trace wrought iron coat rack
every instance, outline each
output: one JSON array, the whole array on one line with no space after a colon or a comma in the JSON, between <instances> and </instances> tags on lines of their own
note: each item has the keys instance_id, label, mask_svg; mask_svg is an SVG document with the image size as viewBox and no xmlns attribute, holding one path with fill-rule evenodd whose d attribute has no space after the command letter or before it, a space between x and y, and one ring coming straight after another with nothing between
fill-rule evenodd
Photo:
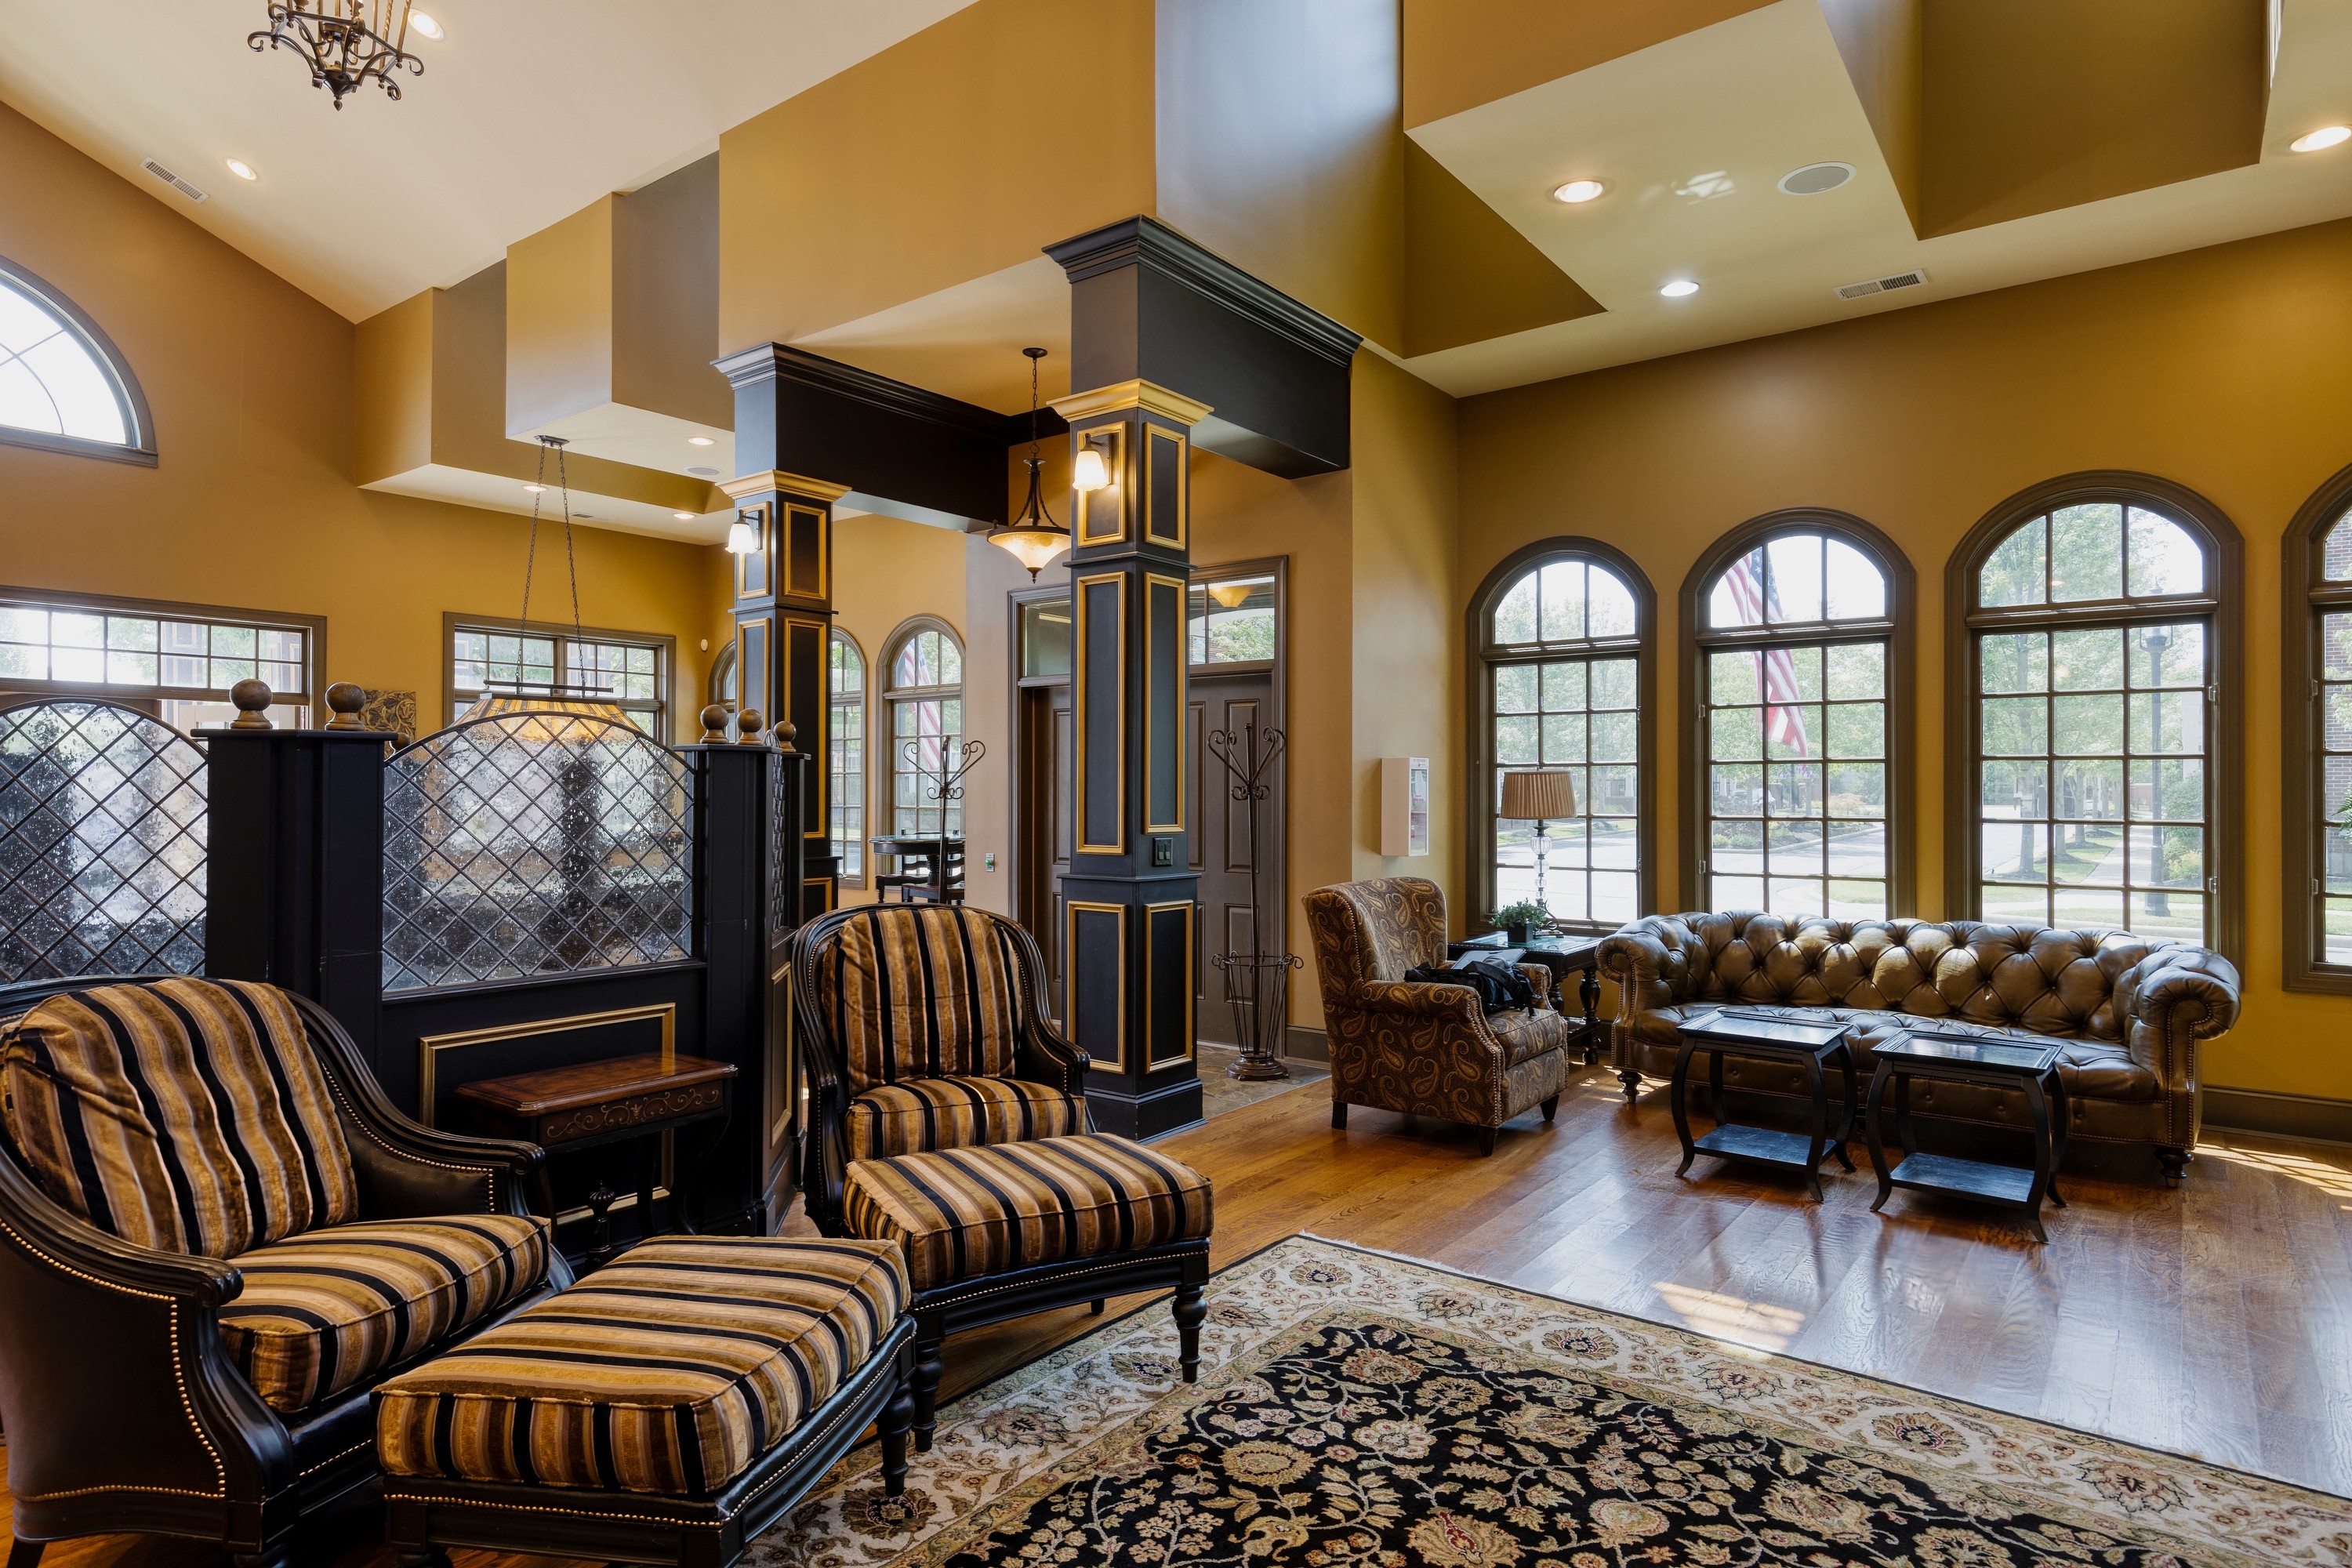
<instances>
[{"instance_id":1,"label":"wrought iron coat rack","mask_svg":"<svg viewBox=\"0 0 2352 1568\"><path fill-rule=\"evenodd\" d=\"M1243 1079L1279 1079L1291 1076L1280 1058L1286 1021L1289 972L1303 965L1303 959L1286 951L1265 952L1260 879L1259 808L1271 794L1270 773L1286 746L1286 736L1278 729L1261 731L1251 721L1239 731L1212 730L1207 738L1208 749L1227 769L1229 798L1244 805L1250 846L1249 866L1251 950L1246 954L1234 950L1214 955L1210 962L1225 976L1226 998L1233 1009L1239 1056L1226 1069L1229 1076Z\"/></svg>"}]
</instances>

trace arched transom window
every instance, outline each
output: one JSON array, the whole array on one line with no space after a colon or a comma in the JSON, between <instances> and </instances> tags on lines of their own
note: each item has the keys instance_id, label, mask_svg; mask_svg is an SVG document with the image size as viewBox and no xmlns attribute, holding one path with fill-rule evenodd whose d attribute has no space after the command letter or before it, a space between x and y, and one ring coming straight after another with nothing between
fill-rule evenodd
<instances>
[{"instance_id":1,"label":"arched transom window","mask_svg":"<svg viewBox=\"0 0 2352 1568\"><path fill-rule=\"evenodd\" d=\"M1630 565L1580 548L1542 549L1505 567L1485 593L1481 638L1485 724L1474 831L1485 847L1484 909L1540 901L1564 925L1612 929L1643 913L1643 882L1641 694L1648 586L1629 582ZM1502 813L1523 805L1521 795L1560 815L1533 818ZM1508 784L1513 773L1555 774L1541 791Z\"/></svg>"},{"instance_id":2,"label":"arched transom window","mask_svg":"<svg viewBox=\"0 0 2352 1568\"><path fill-rule=\"evenodd\" d=\"M894 646L886 696L891 717L892 832L897 835L961 835L961 807L955 800L940 801L928 783L939 780L943 761L960 750L963 738L961 698L962 653L955 636L942 626L926 626L904 633Z\"/></svg>"},{"instance_id":3,"label":"arched transom window","mask_svg":"<svg viewBox=\"0 0 2352 1568\"><path fill-rule=\"evenodd\" d=\"M132 384L99 332L63 300L31 278L0 264L0 439L135 458L147 457L142 406Z\"/></svg>"},{"instance_id":4,"label":"arched transom window","mask_svg":"<svg viewBox=\"0 0 2352 1568\"><path fill-rule=\"evenodd\" d=\"M2057 499L1990 538L1964 566L1973 574L1967 619L1975 775L1967 803L1975 823L1974 903L1980 919L2027 925L2118 929L2207 943L2212 940L2212 693L2215 683L2215 573L2210 539L2182 513L2148 498L2104 493Z\"/></svg>"},{"instance_id":5,"label":"arched transom window","mask_svg":"<svg viewBox=\"0 0 2352 1568\"><path fill-rule=\"evenodd\" d=\"M1880 919L1891 913L1893 772L1889 741L1895 622L1887 568L1868 542L1828 526L1795 523L1769 530L1741 546L1705 585L1697 641L1700 743L1706 766L1699 867L1706 908Z\"/></svg>"}]
</instances>

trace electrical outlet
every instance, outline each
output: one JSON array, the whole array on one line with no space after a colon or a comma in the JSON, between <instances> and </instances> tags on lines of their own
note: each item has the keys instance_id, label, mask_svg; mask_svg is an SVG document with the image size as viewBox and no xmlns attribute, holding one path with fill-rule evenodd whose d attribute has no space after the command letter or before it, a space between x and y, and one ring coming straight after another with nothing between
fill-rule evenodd
<instances>
[{"instance_id":1,"label":"electrical outlet","mask_svg":"<svg viewBox=\"0 0 2352 1568\"><path fill-rule=\"evenodd\" d=\"M1155 868L1172 868L1174 862L1173 858L1174 842L1171 837L1154 837L1152 841L1151 862Z\"/></svg>"}]
</instances>

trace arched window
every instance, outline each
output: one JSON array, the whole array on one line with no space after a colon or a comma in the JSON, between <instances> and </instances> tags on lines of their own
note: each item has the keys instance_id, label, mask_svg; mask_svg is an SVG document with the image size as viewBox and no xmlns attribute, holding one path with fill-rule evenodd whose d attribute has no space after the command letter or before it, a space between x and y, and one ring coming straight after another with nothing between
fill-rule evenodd
<instances>
[{"instance_id":1,"label":"arched window","mask_svg":"<svg viewBox=\"0 0 2352 1568\"><path fill-rule=\"evenodd\" d=\"M857 881L863 878L866 759L866 668L863 655L847 634L836 628L829 636L828 771L830 797L829 833L833 853L839 858L844 880Z\"/></svg>"},{"instance_id":2,"label":"arched window","mask_svg":"<svg viewBox=\"0 0 2352 1568\"><path fill-rule=\"evenodd\" d=\"M2226 870L2222 731L2216 708L2235 648L2236 531L2207 503L2158 479L2114 475L2070 477L2005 501L1963 541L1949 567L1951 713L1948 809L1953 828L1950 902L1965 914L2004 924L2112 929L2218 945L2230 927L2218 897Z\"/></svg>"},{"instance_id":3,"label":"arched window","mask_svg":"<svg viewBox=\"0 0 2352 1568\"><path fill-rule=\"evenodd\" d=\"M2283 545L2286 578L2284 702L2282 723L2285 809L2284 898L2285 984L2293 989L2352 994L2352 468L2346 468L2320 487L2291 523Z\"/></svg>"},{"instance_id":4,"label":"arched window","mask_svg":"<svg viewBox=\"0 0 2352 1568\"><path fill-rule=\"evenodd\" d=\"M1612 930L1654 909L1651 766L1654 738L1643 697L1651 689L1650 642L1655 601L1648 581L1628 557L1597 540L1550 539L1513 554L1491 573L1472 603L1473 680L1470 809L1477 913L1537 900L1540 850L1542 901L1555 919L1570 927ZM1517 772L1565 773L1573 793L1572 810L1541 822L1500 816L1507 776Z\"/></svg>"},{"instance_id":5,"label":"arched window","mask_svg":"<svg viewBox=\"0 0 2352 1568\"><path fill-rule=\"evenodd\" d=\"M940 778L942 762L961 747L963 738L961 699L962 652L953 631L935 617L922 616L902 626L892 641L886 697L890 717L892 829L893 834L961 836L962 817L960 802L938 800L925 783Z\"/></svg>"},{"instance_id":6,"label":"arched window","mask_svg":"<svg viewBox=\"0 0 2352 1568\"><path fill-rule=\"evenodd\" d=\"M146 405L136 383L105 335L76 308L32 275L0 261L0 442L152 465L154 454Z\"/></svg>"},{"instance_id":7,"label":"arched window","mask_svg":"<svg viewBox=\"0 0 2352 1568\"><path fill-rule=\"evenodd\" d=\"M1842 514L1797 510L1754 520L1721 541L1685 584L1685 710L1696 720L1685 774L1685 819L1697 827L1685 883L1700 908L1870 920L1909 911L1910 567L1898 548L1870 525Z\"/></svg>"}]
</instances>

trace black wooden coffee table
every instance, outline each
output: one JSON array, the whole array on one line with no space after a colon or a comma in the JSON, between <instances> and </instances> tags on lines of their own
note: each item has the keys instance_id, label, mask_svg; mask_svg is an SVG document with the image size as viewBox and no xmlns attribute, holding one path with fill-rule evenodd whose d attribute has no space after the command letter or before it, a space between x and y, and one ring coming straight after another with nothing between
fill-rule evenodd
<instances>
[{"instance_id":1,"label":"black wooden coffee table","mask_svg":"<svg viewBox=\"0 0 2352 1568\"><path fill-rule=\"evenodd\" d=\"M1846 1025L1793 1019L1727 1006L1678 1025L1681 1044L1672 1070L1669 1103L1683 1153L1676 1175L1685 1173L1699 1152L1718 1158L1800 1170L1815 1201L1823 1198L1818 1173L1824 1154L1832 1151L1848 1172L1855 1169L1846 1151L1859 1099L1856 1071ZM1723 1060L1727 1055L1797 1063L1804 1068L1811 1094L1811 1119L1807 1133L1729 1122L1723 1115ZM1702 1138L1693 1139L1689 1126L1687 1091L1690 1060L1699 1051L1709 1052L1709 1110L1717 1126ZM1834 1131L1831 1126L1824 1064L1834 1057L1843 1074L1844 1093Z\"/></svg>"},{"instance_id":2,"label":"black wooden coffee table","mask_svg":"<svg viewBox=\"0 0 2352 1568\"><path fill-rule=\"evenodd\" d=\"M1866 1140L1879 1190L1871 1208L1876 1213L1897 1187L1958 1196L2021 1211L2036 1239L2048 1241L2039 1212L2044 1196L2060 1208L2067 1205L2056 1188L2056 1174L2066 1140L2067 1101L2058 1066L2063 1055L2059 1047L1921 1031L1906 1031L1875 1046L1865 1121ZM2033 1142L2032 1169L1917 1152L1908 1092L1914 1077L2021 1090L2028 1104ZM1884 1100L1890 1081L1895 1087L1896 1132L1904 1158L1890 1170L1883 1141Z\"/></svg>"}]
</instances>

